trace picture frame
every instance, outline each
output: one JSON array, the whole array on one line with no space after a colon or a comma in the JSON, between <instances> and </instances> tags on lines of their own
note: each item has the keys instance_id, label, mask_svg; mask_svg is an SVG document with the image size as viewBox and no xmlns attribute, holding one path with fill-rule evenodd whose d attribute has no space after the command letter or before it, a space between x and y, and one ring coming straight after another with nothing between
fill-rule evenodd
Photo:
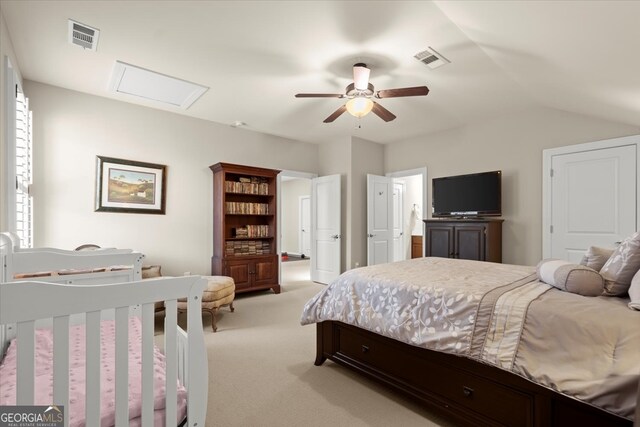
<instances>
[{"instance_id":1,"label":"picture frame","mask_svg":"<svg viewBox=\"0 0 640 427\"><path fill-rule=\"evenodd\" d=\"M96 189L95 212L111 212L153 214L165 215L166 199L166 165L157 164L102 156L96 156Z\"/></svg>"}]
</instances>

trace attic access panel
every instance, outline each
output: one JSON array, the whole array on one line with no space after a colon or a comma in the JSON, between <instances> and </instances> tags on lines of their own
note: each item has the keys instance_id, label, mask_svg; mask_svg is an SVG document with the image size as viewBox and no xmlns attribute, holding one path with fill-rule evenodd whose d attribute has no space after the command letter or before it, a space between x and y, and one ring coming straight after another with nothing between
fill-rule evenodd
<instances>
[{"instance_id":1,"label":"attic access panel","mask_svg":"<svg viewBox=\"0 0 640 427\"><path fill-rule=\"evenodd\" d=\"M114 93L121 93L178 107L186 110L203 94L208 90L208 87L162 74L129 64L120 61L116 61L112 75L110 86L110 91Z\"/></svg>"}]
</instances>

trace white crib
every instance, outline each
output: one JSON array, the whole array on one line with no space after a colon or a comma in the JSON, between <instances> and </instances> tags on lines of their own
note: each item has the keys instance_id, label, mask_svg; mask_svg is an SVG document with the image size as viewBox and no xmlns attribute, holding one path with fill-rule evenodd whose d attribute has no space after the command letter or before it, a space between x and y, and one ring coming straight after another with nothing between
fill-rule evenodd
<instances>
[{"instance_id":1,"label":"white crib","mask_svg":"<svg viewBox=\"0 0 640 427\"><path fill-rule=\"evenodd\" d=\"M35 388L35 366L34 343L36 326L53 328L53 404L69 408L69 328L73 323L84 322L86 330L85 420L87 426L100 426L100 352L101 348L100 325L103 319L115 319L115 426L129 426L129 318L136 315L141 318L142 403L140 420L143 427L154 424L154 302L166 301L164 348L166 381L164 414L167 426L175 424L177 416L177 378L187 390L187 420L189 426L204 426L208 391L208 366L203 333L200 300L207 281L197 276L140 280L142 255L128 250L110 250L79 252L50 249L19 249L13 236L2 233L0 237L1 270L0 297L0 356L12 338L17 337L16 405L34 404ZM181 298L188 298L187 334L177 324L177 301ZM26 274L76 269L72 274L56 274L35 278L21 277ZM67 427L70 417L68 413L64 419Z\"/></svg>"}]
</instances>

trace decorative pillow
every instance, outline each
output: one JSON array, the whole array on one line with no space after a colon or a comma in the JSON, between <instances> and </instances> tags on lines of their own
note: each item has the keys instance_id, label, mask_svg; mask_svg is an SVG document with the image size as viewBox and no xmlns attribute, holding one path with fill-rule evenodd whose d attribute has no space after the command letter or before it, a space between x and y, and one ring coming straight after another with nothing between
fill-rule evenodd
<instances>
[{"instance_id":1,"label":"decorative pillow","mask_svg":"<svg viewBox=\"0 0 640 427\"><path fill-rule=\"evenodd\" d=\"M629 288L631 281L635 274L640 268L640 232L636 232L631 236L623 241L615 250L609 259L599 272L605 280L605 290L604 295L613 296L621 296L626 294Z\"/></svg>"},{"instance_id":2,"label":"decorative pillow","mask_svg":"<svg viewBox=\"0 0 640 427\"><path fill-rule=\"evenodd\" d=\"M634 276L631 282L630 288L629 288L628 292L631 300L629 304L629 308L640 310L640 270Z\"/></svg>"},{"instance_id":3,"label":"decorative pillow","mask_svg":"<svg viewBox=\"0 0 640 427\"><path fill-rule=\"evenodd\" d=\"M591 246L587 251L581 260L580 264L591 268L597 271L600 271L604 265L612 255L615 249L603 248L601 247Z\"/></svg>"},{"instance_id":4,"label":"decorative pillow","mask_svg":"<svg viewBox=\"0 0 640 427\"><path fill-rule=\"evenodd\" d=\"M143 266L142 269L142 278L145 279L152 278L161 277L161 266L157 265L153 266Z\"/></svg>"},{"instance_id":5,"label":"decorative pillow","mask_svg":"<svg viewBox=\"0 0 640 427\"><path fill-rule=\"evenodd\" d=\"M539 262L536 269L538 279L559 289L585 296L597 296L602 295L604 287L604 279L598 272L593 269L586 266L571 263L565 260L551 259L547 259Z\"/></svg>"}]
</instances>

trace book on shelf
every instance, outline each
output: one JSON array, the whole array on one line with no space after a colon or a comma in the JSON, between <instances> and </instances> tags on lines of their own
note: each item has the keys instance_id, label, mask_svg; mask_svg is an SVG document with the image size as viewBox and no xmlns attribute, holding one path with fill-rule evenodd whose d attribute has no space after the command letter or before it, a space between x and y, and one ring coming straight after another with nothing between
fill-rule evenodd
<instances>
[{"instance_id":1,"label":"book on shelf","mask_svg":"<svg viewBox=\"0 0 640 427\"><path fill-rule=\"evenodd\" d=\"M227 241L225 247L225 252L227 256L241 256L260 255L269 254L271 246L269 242L265 241L255 241L250 240L246 241Z\"/></svg>"},{"instance_id":2,"label":"book on shelf","mask_svg":"<svg viewBox=\"0 0 640 427\"><path fill-rule=\"evenodd\" d=\"M241 181L237 182L233 181L225 181L225 191L232 193L248 194L259 195L269 195L269 184L266 182L254 182L247 178L249 181Z\"/></svg>"},{"instance_id":3,"label":"book on shelf","mask_svg":"<svg viewBox=\"0 0 640 427\"><path fill-rule=\"evenodd\" d=\"M226 202L226 214L239 214L262 215L269 214L269 205L265 203L234 202Z\"/></svg>"}]
</instances>

